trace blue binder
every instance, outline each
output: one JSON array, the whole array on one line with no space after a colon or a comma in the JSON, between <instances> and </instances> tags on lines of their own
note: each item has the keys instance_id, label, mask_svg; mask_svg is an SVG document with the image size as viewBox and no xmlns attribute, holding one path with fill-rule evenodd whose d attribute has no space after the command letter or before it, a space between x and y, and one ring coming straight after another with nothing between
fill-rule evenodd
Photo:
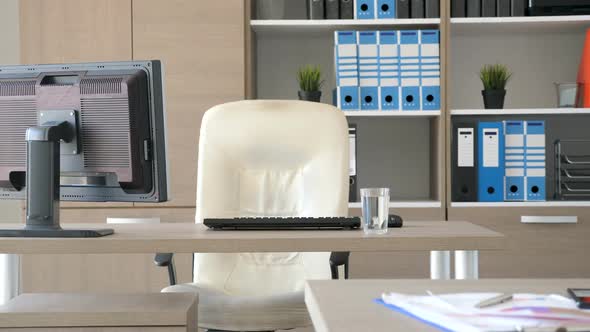
<instances>
[{"instance_id":1,"label":"blue binder","mask_svg":"<svg viewBox=\"0 0 590 332\"><path fill-rule=\"evenodd\" d=\"M400 96L399 87L400 83L399 78L399 31L380 31L378 35L379 39L379 80L380 110L387 111L399 110L399 102Z\"/></svg>"},{"instance_id":2,"label":"blue binder","mask_svg":"<svg viewBox=\"0 0 590 332\"><path fill-rule=\"evenodd\" d=\"M531 201L546 201L546 166L545 121L526 121L526 147L525 151L526 159L526 186L527 184L526 200Z\"/></svg>"},{"instance_id":3,"label":"blue binder","mask_svg":"<svg viewBox=\"0 0 590 332\"><path fill-rule=\"evenodd\" d=\"M440 65L439 30L420 30L420 52L421 106L421 110L440 110Z\"/></svg>"},{"instance_id":4,"label":"blue binder","mask_svg":"<svg viewBox=\"0 0 590 332\"><path fill-rule=\"evenodd\" d=\"M337 107L343 110L359 110L359 93L358 62L357 36L356 31L335 31L335 56L336 78L336 84L335 103Z\"/></svg>"},{"instance_id":5,"label":"blue binder","mask_svg":"<svg viewBox=\"0 0 590 332\"><path fill-rule=\"evenodd\" d=\"M359 74L360 96L360 110L379 110L379 69L378 67L379 51L377 40L377 31L358 31L358 62Z\"/></svg>"},{"instance_id":6,"label":"blue binder","mask_svg":"<svg viewBox=\"0 0 590 332\"><path fill-rule=\"evenodd\" d=\"M503 201L504 195L503 190L504 166L504 143L503 126L502 122L480 122L478 125L478 200L481 202L496 202Z\"/></svg>"},{"instance_id":7,"label":"blue binder","mask_svg":"<svg viewBox=\"0 0 590 332\"><path fill-rule=\"evenodd\" d=\"M392 18L396 18L396 0L377 0L377 18L381 19Z\"/></svg>"},{"instance_id":8,"label":"blue binder","mask_svg":"<svg viewBox=\"0 0 590 332\"><path fill-rule=\"evenodd\" d=\"M524 201L526 189L525 182L525 130L524 121L504 121L505 145L505 159L504 198L505 201Z\"/></svg>"},{"instance_id":9,"label":"blue binder","mask_svg":"<svg viewBox=\"0 0 590 332\"><path fill-rule=\"evenodd\" d=\"M420 57L419 38L419 34L417 30L404 30L400 32L400 69L401 91L401 109L404 111L415 111L420 110L420 68L419 61Z\"/></svg>"},{"instance_id":10,"label":"blue binder","mask_svg":"<svg viewBox=\"0 0 590 332\"><path fill-rule=\"evenodd\" d=\"M355 3L355 19L375 19L376 17L375 13L376 11L376 1L378 0L356 0Z\"/></svg>"}]
</instances>

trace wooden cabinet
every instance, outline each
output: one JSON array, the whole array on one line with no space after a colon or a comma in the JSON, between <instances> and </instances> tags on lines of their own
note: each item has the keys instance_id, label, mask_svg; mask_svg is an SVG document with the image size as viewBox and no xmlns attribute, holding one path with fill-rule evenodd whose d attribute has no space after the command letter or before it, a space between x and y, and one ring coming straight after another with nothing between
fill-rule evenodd
<instances>
[{"instance_id":1,"label":"wooden cabinet","mask_svg":"<svg viewBox=\"0 0 590 332\"><path fill-rule=\"evenodd\" d=\"M172 200L159 206L195 207L198 142L201 119L206 110L218 104L231 101L241 100L245 98L245 33L244 0L216 1L179 1L135 0L133 8L133 59L161 59L164 65L165 77L169 169Z\"/></svg>"},{"instance_id":2,"label":"wooden cabinet","mask_svg":"<svg viewBox=\"0 0 590 332\"><path fill-rule=\"evenodd\" d=\"M449 212L449 220L468 220L506 235L509 241L505 249L501 251L480 253L480 278L510 277L525 278L559 278L586 277L590 276L590 267L586 264L590 233L590 212L587 207L568 208L552 207L493 207L489 208L481 207L450 207ZM521 224L521 216L578 216L578 224Z\"/></svg>"},{"instance_id":3,"label":"wooden cabinet","mask_svg":"<svg viewBox=\"0 0 590 332\"><path fill-rule=\"evenodd\" d=\"M240 0L216 1L100 0L24 0L20 2L21 63L43 63L142 60L160 59L164 64L168 160L171 201L160 204L106 203L62 202L62 222L105 222L106 217L160 217L162 222L194 221L198 140L201 119L205 111L214 105L245 98L245 16L246 2ZM150 255L24 255L22 261L22 291L27 292L64 291L98 291L125 292L157 291L167 285L167 269L155 268ZM190 282L192 274L192 259L189 254L175 257L180 281Z\"/></svg>"}]
</instances>

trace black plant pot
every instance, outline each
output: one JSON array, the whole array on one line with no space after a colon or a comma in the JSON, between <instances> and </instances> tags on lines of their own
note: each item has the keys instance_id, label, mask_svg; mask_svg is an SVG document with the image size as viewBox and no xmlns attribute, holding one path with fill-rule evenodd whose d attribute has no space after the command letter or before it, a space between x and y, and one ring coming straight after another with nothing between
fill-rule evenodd
<instances>
[{"instance_id":1,"label":"black plant pot","mask_svg":"<svg viewBox=\"0 0 590 332\"><path fill-rule=\"evenodd\" d=\"M506 90L483 90L482 93L483 96L485 109L503 109L506 92Z\"/></svg>"},{"instance_id":2,"label":"black plant pot","mask_svg":"<svg viewBox=\"0 0 590 332\"><path fill-rule=\"evenodd\" d=\"M320 102L321 98L321 91L300 91L298 92L299 100L301 100L313 102Z\"/></svg>"}]
</instances>

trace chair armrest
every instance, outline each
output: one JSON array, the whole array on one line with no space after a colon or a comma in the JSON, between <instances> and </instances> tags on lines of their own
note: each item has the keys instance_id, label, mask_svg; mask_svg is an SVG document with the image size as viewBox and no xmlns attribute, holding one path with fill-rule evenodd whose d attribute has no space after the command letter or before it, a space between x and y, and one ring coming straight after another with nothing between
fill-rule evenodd
<instances>
[{"instance_id":1,"label":"chair armrest","mask_svg":"<svg viewBox=\"0 0 590 332\"><path fill-rule=\"evenodd\" d=\"M175 285L176 283L176 276L174 264L173 259L173 253L158 253L155 255L154 262L155 264L160 267L166 267L168 268L169 280L170 285Z\"/></svg>"},{"instance_id":2,"label":"chair armrest","mask_svg":"<svg viewBox=\"0 0 590 332\"><path fill-rule=\"evenodd\" d=\"M338 266L344 265L344 279L348 279L349 275L348 270L349 272L349 258L350 252L332 252L329 261L332 279L339 279Z\"/></svg>"}]
</instances>

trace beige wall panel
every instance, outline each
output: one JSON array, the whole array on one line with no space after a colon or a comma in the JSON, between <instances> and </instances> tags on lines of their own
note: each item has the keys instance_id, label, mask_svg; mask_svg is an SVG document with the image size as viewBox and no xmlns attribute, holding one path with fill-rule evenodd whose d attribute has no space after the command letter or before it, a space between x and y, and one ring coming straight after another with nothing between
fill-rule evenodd
<instances>
[{"instance_id":1,"label":"beige wall panel","mask_svg":"<svg viewBox=\"0 0 590 332\"><path fill-rule=\"evenodd\" d=\"M127 61L132 59L131 0L103 0L99 1L89 0L20 0L20 47L21 63L27 64L48 63L62 63L104 61ZM62 207L131 207L132 203L63 202Z\"/></svg>"},{"instance_id":2,"label":"beige wall panel","mask_svg":"<svg viewBox=\"0 0 590 332\"><path fill-rule=\"evenodd\" d=\"M19 48L20 43L19 34L19 4L18 0L4 0L0 2L0 45L2 45L0 53L0 65L7 65L18 64L20 55ZM0 223L10 223L19 222L23 219L22 210L22 201L12 200L0 200Z\"/></svg>"},{"instance_id":3,"label":"beige wall panel","mask_svg":"<svg viewBox=\"0 0 590 332\"><path fill-rule=\"evenodd\" d=\"M590 236L590 212L588 208L449 208L449 220L465 220L475 223L506 235L509 241L505 251L480 253L480 277L485 278L506 277L535 278L590 277L590 266L586 264L588 252L590 248L588 240ZM578 224L521 224L520 219L521 215L532 216L578 216Z\"/></svg>"},{"instance_id":4,"label":"beige wall panel","mask_svg":"<svg viewBox=\"0 0 590 332\"><path fill-rule=\"evenodd\" d=\"M195 202L198 138L201 120L204 112L212 106L225 102L245 99L245 45L244 0L220 1L177 1L135 0L133 4L133 46L135 59L159 59L163 61L165 72L168 150L172 200L165 205L172 206L194 206Z\"/></svg>"},{"instance_id":5,"label":"beige wall panel","mask_svg":"<svg viewBox=\"0 0 590 332\"><path fill-rule=\"evenodd\" d=\"M103 255L73 255L22 255L21 279L23 292L109 292L114 293L137 292L157 292L168 285L168 276L167 269L155 266L153 262L154 255L131 254ZM72 209L62 210L62 215L69 220L80 222L104 222L107 216L136 218L147 217L160 217L162 222L193 222L195 209L176 208L172 209L149 208L143 209L123 208L121 209ZM174 257L178 282L192 282L192 254L179 254Z\"/></svg>"},{"instance_id":6,"label":"beige wall panel","mask_svg":"<svg viewBox=\"0 0 590 332\"><path fill-rule=\"evenodd\" d=\"M47 63L132 60L131 40L131 0L103 0L99 1L89 0L21 0L21 58L23 63Z\"/></svg>"}]
</instances>

